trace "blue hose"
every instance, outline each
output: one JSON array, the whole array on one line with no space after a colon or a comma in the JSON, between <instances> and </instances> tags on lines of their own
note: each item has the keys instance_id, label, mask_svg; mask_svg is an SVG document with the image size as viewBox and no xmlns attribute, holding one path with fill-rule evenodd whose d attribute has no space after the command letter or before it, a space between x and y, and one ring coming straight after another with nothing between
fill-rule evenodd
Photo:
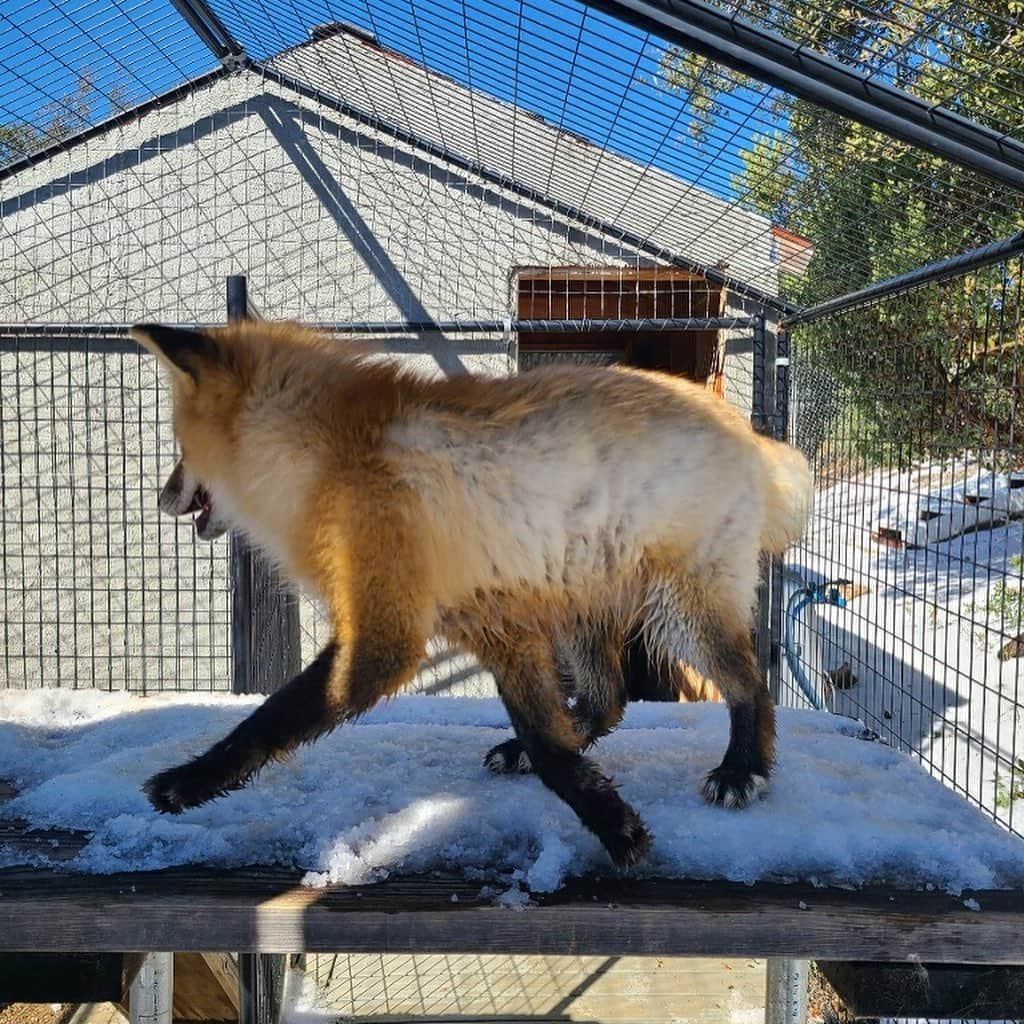
<instances>
[{"instance_id":1,"label":"blue hose","mask_svg":"<svg viewBox=\"0 0 1024 1024\"><path fill-rule=\"evenodd\" d=\"M783 647L787 663L802 692L811 705L818 710L827 710L815 687L805 671L793 638L792 626L798 615L807 606L815 603L815 597L812 589L806 586L794 591L788 600L784 624Z\"/></svg>"},{"instance_id":2,"label":"blue hose","mask_svg":"<svg viewBox=\"0 0 1024 1024\"><path fill-rule=\"evenodd\" d=\"M831 604L841 608L846 607L846 601L838 587L850 581L842 580L829 581L822 585L811 584L793 570L787 570L785 576L799 585L789 597L784 618L783 648L788 666L800 689L810 704L817 710L828 710L818 693L818 689L808 676L800 659L798 647L793 638L793 624L801 612L808 606L814 604Z\"/></svg>"}]
</instances>

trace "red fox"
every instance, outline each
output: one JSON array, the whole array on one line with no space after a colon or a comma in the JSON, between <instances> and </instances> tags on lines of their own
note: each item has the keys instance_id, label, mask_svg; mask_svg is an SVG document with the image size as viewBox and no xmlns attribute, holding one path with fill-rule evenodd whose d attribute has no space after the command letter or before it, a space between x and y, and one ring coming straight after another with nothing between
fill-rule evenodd
<instances>
[{"instance_id":1,"label":"red fox","mask_svg":"<svg viewBox=\"0 0 1024 1024\"><path fill-rule=\"evenodd\" d=\"M174 514L194 513L200 539L238 527L294 580L325 602L333 638L313 662L223 739L194 760L151 777L144 789L155 808L175 814L247 784L265 764L368 710L415 676L429 638L438 634L472 653L494 675L516 737L487 753L486 764L497 772L531 768L601 841L615 865L628 868L644 856L652 840L638 815L584 751L620 721L627 698L622 651L638 636L655 665L686 663L716 684L730 708L730 738L723 760L702 783L706 799L727 806L744 806L766 785L774 755L774 707L753 656L751 625L760 551L780 552L802 533L812 487L806 461L794 448L757 435L737 410L686 380L638 370L554 365L513 377L429 379L297 325L244 322L203 332L140 324L131 334L169 370L181 460L162 491L160 507Z\"/></svg>"}]
</instances>

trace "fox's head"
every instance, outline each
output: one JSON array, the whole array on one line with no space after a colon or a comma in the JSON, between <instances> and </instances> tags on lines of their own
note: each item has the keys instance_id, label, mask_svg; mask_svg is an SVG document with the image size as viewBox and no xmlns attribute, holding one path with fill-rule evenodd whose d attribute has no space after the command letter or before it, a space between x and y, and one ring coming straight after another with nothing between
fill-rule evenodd
<instances>
[{"instance_id":1,"label":"fox's head","mask_svg":"<svg viewBox=\"0 0 1024 1024\"><path fill-rule=\"evenodd\" d=\"M196 532L201 539L210 541L224 534L232 525L226 496L230 490L230 472L237 431L235 422L244 403L245 379L240 372L239 345L217 329L202 331L147 324L134 325L130 335L158 358L169 374L173 397L174 428L182 456L160 492L159 504L162 511L177 516L193 513Z\"/></svg>"},{"instance_id":2,"label":"fox's head","mask_svg":"<svg viewBox=\"0 0 1024 1024\"><path fill-rule=\"evenodd\" d=\"M166 368L173 397L173 421L181 457L160 493L160 509L177 516L194 513L197 536L208 541L237 526L282 565L289 558L289 547L308 511L309 497L323 466L314 453L338 446L345 411L357 406L383 418L387 403L380 398L392 385L373 391L361 369L370 350L293 323L244 320L225 326L198 330L147 324L135 325L130 334ZM389 371L381 366L366 373L390 380Z\"/></svg>"}]
</instances>

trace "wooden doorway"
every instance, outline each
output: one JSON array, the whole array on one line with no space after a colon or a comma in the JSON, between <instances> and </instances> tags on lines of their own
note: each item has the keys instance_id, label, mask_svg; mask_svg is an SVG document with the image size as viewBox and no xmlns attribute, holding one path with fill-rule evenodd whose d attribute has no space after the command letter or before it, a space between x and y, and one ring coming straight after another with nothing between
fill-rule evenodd
<instances>
[{"instance_id":1,"label":"wooden doorway","mask_svg":"<svg viewBox=\"0 0 1024 1024\"><path fill-rule=\"evenodd\" d=\"M521 270L517 276L517 316L521 319L583 319L618 320L720 317L723 303L722 289L698 275L676 267L625 268L605 267L565 267ZM583 332L519 332L520 370L551 361L570 361L605 364L618 363L682 375L721 391L723 383L718 331L649 330L645 331Z\"/></svg>"}]
</instances>

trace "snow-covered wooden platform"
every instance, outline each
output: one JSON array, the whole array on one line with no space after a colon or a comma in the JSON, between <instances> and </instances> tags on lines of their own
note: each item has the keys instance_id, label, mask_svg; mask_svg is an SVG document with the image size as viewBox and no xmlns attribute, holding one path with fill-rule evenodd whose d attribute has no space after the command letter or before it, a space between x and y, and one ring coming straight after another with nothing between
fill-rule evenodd
<instances>
[{"instance_id":1,"label":"snow-covered wooden platform","mask_svg":"<svg viewBox=\"0 0 1024 1024\"><path fill-rule=\"evenodd\" d=\"M724 705L632 705L621 728L596 746L595 754L654 831L655 847L635 876L615 877L601 848L564 805L531 776L492 777L481 765L483 751L509 733L500 703L487 699L402 698L266 770L249 788L173 818L154 813L138 788L147 775L204 747L250 710L257 698L160 697L42 692L0 695L0 806L0 950L390 951L740 956L1005 964L1024 963L1024 844L849 719L813 712L781 712L777 771L765 799L741 812L707 806L698 795L700 780L726 747L727 717Z\"/></svg>"},{"instance_id":2,"label":"snow-covered wooden platform","mask_svg":"<svg viewBox=\"0 0 1024 1024\"><path fill-rule=\"evenodd\" d=\"M567 878L610 873L607 854L566 805L532 776L494 776L483 767L483 752L512 734L504 708L494 699L401 697L264 770L251 786L176 817L155 813L140 788L151 773L188 758L222 736L262 699L189 695L156 697L53 690L0 694L0 773L15 789L0 816L22 819L36 829L89 834L73 853L53 834L43 858L68 857L68 869L93 875L192 866L231 868L254 864L304 870L305 885L358 884L439 871L473 879L498 902L513 906L529 892L555 892ZM728 712L723 704L633 704L619 729L597 743L592 754L653 831L654 845L638 871L640 877L789 882L842 886L879 884L950 891L1024 887L1024 843L932 778L910 758L875 740L852 718L781 708L776 770L765 798L740 812L707 805L699 793L704 774L721 759L728 737ZM40 864L40 852L0 835L0 868Z\"/></svg>"},{"instance_id":3,"label":"snow-covered wooden platform","mask_svg":"<svg viewBox=\"0 0 1024 1024\"><path fill-rule=\"evenodd\" d=\"M481 895L479 884L453 877L431 876L389 880L368 886L303 887L296 872L266 869L225 871L184 869L102 876L64 874L37 868L0 870L0 951L71 951L174 950L288 952L337 951L442 952L793 957L823 959L1002 964L1024 964L1024 896L1018 891L976 892L962 898L936 892L909 892L885 886L848 891L807 886L645 879L571 879L557 892L535 895L522 910L501 906Z\"/></svg>"}]
</instances>

